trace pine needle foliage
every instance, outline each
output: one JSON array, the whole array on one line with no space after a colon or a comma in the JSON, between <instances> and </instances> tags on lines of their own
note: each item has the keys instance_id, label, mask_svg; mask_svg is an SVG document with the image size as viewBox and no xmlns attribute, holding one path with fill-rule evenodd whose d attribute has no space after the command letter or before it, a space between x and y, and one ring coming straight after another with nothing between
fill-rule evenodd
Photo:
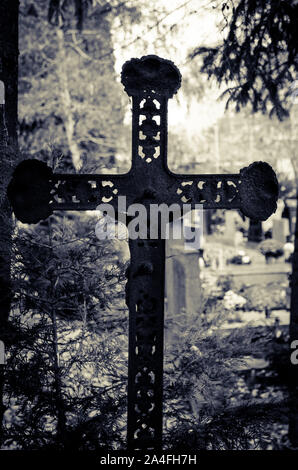
<instances>
[{"instance_id":1,"label":"pine needle foliage","mask_svg":"<svg viewBox=\"0 0 298 470\"><path fill-rule=\"evenodd\" d=\"M293 84L298 70L298 45L297 41L298 19L298 2L291 0L280 0L272 2L265 0L240 0L236 2L219 2L225 19L227 33L222 43L214 47L197 47L189 54L193 58L199 55L203 56L203 63L201 71L207 73L209 77L214 77L219 84L225 83L228 87L221 96L227 98L227 107L234 102L237 111L249 104L254 112L260 111L271 116L276 115L280 121L289 115L291 104L290 98Z\"/></svg>"},{"instance_id":2,"label":"pine needle foliage","mask_svg":"<svg viewBox=\"0 0 298 470\"><path fill-rule=\"evenodd\" d=\"M124 446L125 433L127 362L127 313L124 304L125 267L112 257L107 245L95 238L95 219L72 214L63 216L59 213L34 228L16 224L12 246L12 289L14 293L11 312L4 338L7 350L7 364L5 368L4 412L4 449L71 449L80 450L113 449Z\"/></svg>"}]
</instances>

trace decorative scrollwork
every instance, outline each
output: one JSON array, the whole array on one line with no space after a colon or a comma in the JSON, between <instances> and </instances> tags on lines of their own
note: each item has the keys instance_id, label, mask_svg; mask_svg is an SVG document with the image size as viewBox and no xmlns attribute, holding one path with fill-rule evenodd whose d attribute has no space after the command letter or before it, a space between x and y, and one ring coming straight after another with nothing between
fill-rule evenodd
<instances>
[{"instance_id":1,"label":"decorative scrollwork","mask_svg":"<svg viewBox=\"0 0 298 470\"><path fill-rule=\"evenodd\" d=\"M151 296L142 289L140 289L137 294L135 309L135 336L134 349L135 363L134 380L131 386L134 390L133 395L135 397L134 404L134 423L133 427L130 431L135 448L150 448L156 437L156 424L159 428L158 420L156 423L156 408L158 404L156 400L156 387L158 386L156 380L156 373L158 373L159 363L157 344L159 337L158 330L157 305L160 301L160 298Z\"/></svg>"},{"instance_id":2,"label":"decorative scrollwork","mask_svg":"<svg viewBox=\"0 0 298 470\"><path fill-rule=\"evenodd\" d=\"M180 182L176 187L176 193L182 203L194 205L195 204L202 204L207 208L221 208L219 207L231 208L239 206L239 194L240 178L236 175L230 175L228 179L220 175L205 177L201 175L197 177L190 177L190 178Z\"/></svg>"},{"instance_id":3,"label":"decorative scrollwork","mask_svg":"<svg viewBox=\"0 0 298 470\"><path fill-rule=\"evenodd\" d=\"M156 99L150 95L147 95L144 100L140 103L139 112L139 156L145 159L146 163L151 163L153 158L158 158L160 154L160 124L157 123L157 118L159 118L159 123L161 119L161 111L160 102ZM157 103L159 103L159 108L157 107Z\"/></svg>"},{"instance_id":4,"label":"decorative scrollwork","mask_svg":"<svg viewBox=\"0 0 298 470\"><path fill-rule=\"evenodd\" d=\"M60 206L72 204L74 210L78 207L91 205L94 207L101 203L111 203L114 198L119 194L115 182L107 179L105 180L97 178L92 179L92 175L87 179L74 176L67 179L62 177L58 178L56 176L52 191L52 196L55 204Z\"/></svg>"},{"instance_id":5,"label":"decorative scrollwork","mask_svg":"<svg viewBox=\"0 0 298 470\"><path fill-rule=\"evenodd\" d=\"M133 402L129 404L128 437L129 444L132 449L151 450L161 445L162 403L163 337L164 260L165 246L165 240L151 240L130 240L130 245L132 256L138 255L137 260L133 258L129 270L127 288L127 301L132 315L130 322L130 354L133 366L129 368L129 392Z\"/></svg>"}]
</instances>

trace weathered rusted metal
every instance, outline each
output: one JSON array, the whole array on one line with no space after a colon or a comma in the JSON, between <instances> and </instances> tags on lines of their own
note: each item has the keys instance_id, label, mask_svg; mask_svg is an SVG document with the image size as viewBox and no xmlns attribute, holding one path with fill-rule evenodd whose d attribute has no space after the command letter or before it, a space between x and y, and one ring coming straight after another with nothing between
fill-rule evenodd
<instances>
[{"instance_id":1,"label":"weathered rusted metal","mask_svg":"<svg viewBox=\"0 0 298 470\"><path fill-rule=\"evenodd\" d=\"M122 82L133 103L132 126L132 168L126 175L83 175L55 174L43 163L30 160L24 162L16 170L9 188L9 197L16 215L23 222L35 222L46 217L55 210L87 210L94 209L103 202L108 202L117 208L117 196L126 196L128 205L138 202L147 206L151 204L188 204L193 208L200 203L206 208L241 209L245 215L264 220L275 211L278 192L278 184L274 173L270 166L261 162L253 164L236 174L210 175L176 175L169 170L167 164L167 102L180 87L181 79L180 72L173 63L155 56L147 56L140 59L133 59L123 65ZM164 314L165 241L160 238L156 240L145 239L130 240L131 263L128 272L128 280L126 288L129 311L129 368L128 391L128 448L136 450L158 449L161 445L162 427L163 326ZM33 181L27 178L27 171L32 172ZM39 187L41 198L37 197Z\"/></svg>"}]
</instances>

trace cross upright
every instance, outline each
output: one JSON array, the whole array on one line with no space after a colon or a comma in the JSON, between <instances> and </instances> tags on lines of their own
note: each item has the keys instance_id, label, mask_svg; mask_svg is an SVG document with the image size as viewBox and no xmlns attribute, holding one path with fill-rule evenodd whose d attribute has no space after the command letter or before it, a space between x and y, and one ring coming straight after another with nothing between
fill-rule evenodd
<instances>
[{"instance_id":1,"label":"cross upright","mask_svg":"<svg viewBox=\"0 0 298 470\"><path fill-rule=\"evenodd\" d=\"M181 78L179 70L171 61L151 55L136 59L132 59L124 64L121 79L127 93L132 99L132 165L129 173L120 175L68 174L54 173L45 163L35 160L24 160L16 168L8 189L8 195L16 217L24 223L35 223L46 218L56 210L91 210L103 203L110 203L117 209L117 196L126 196L127 204L141 203L147 206L151 204L189 204L192 209L197 203L208 209L241 209L244 215L257 220L265 220L275 211L278 194L278 184L274 171L267 163L257 162L241 170L239 174L221 174L185 175L172 173L167 167L167 102L180 88ZM159 450L162 443L162 396L165 262L165 241L161 236L157 239L129 239L131 258L126 289L126 299L129 311L128 417L127 432L127 442L129 450Z\"/></svg>"}]
</instances>

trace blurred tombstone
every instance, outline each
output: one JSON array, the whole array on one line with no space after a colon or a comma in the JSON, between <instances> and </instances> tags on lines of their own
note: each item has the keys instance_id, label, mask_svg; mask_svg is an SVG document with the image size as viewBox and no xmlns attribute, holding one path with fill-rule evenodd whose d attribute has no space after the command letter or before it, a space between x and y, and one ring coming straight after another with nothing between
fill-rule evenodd
<instances>
[{"instance_id":1,"label":"blurred tombstone","mask_svg":"<svg viewBox=\"0 0 298 470\"><path fill-rule=\"evenodd\" d=\"M167 241L166 254L166 290L167 308L168 316L175 320L184 315L191 315L199 311L201 306L200 271L199 261L200 253L198 249L191 249L183 235L178 239L174 239L173 236Z\"/></svg>"},{"instance_id":2,"label":"blurred tombstone","mask_svg":"<svg viewBox=\"0 0 298 470\"><path fill-rule=\"evenodd\" d=\"M297 199L295 198L287 198L286 201L286 207L288 208L289 222L289 229L291 234L294 234L296 221L296 211Z\"/></svg>"},{"instance_id":3,"label":"blurred tombstone","mask_svg":"<svg viewBox=\"0 0 298 470\"><path fill-rule=\"evenodd\" d=\"M203 214L204 226L204 234L209 235L213 234L212 233L212 215L214 212L214 210L205 210Z\"/></svg>"},{"instance_id":4,"label":"blurred tombstone","mask_svg":"<svg viewBox=\"0 0 298 470\"><path fill-rule=\"evenodd\" d=\"M219 250L218 259L218 269L220 270L224 269L225 265L224 255L224 251L221 247Z\"/></svg>"},{"instance_id":5,"label":"blurred tombstone","mask_svg":"<svg viewBox=\"0 0 298 470\"><path fill-rule=\"evenodd\" d=\"M5 347L3 341L0 341L0 364L3 365L6 363L5 360Z\"/></svg>"},{"instance_id":6,"label":"blurred tombstone","mask_svg":"<svg viewBox=\"0 0 298 470\"><path fill-rule=\"evenodd\" d=\"M287 242L287 238L290 232L289 229L289 223L288 219L283 218L281 219L274 219L273 221L272 234L273 239L277 240L284 244Z\"/></svg>"},{"instance_id":7,"label":"blurred tombstone","mask_svg":"<svg viewBox=\"0 0 298 470\"><path fill-rule=\"evenodd\" d=\"M181 251L178 247L173 246L168 242L167 246L166 275L166 300L167 318L169 321L169 328L165 330L165 340L166 344L175 341L176 335L183 332L176 326L180 324L182 329L191 324L195 314L200 311L202 300L202 296L200 284L199 254ZM170 327L174 322L175 328ZM171 257L167 257L171 253Z\"/></svg>"},{"instance_id":8,"label":"blurred tombstone","mask_svg":"<svg viewBox=\"0 0 298 470\"><path fill-rule=\"evenodd\" d=\"M235 234L234 243L235 241L235 246L238 247L242 245L243 243L243 233L239 231L238 230Z\"/></svg>"},{"instance_id":9,"label":"blurred tombstone","mask_svg":"<svg viewBox=\"0 0 298 470\"><path fill-rule=\"evenodd\" d=\"M235 237L237 230L236 231L235 218L235 214L231 211L226 211L225 214L225 227L224 238L227 243L231 245L235 245Z\"/></svg>"},{"instance_id":10,"label":"blurred tombstone","mask_svg":"<svg viewBox=\"0 0 298 470\"><path fill-rule=\"evenodd\" d=\"M186 281L187 283L185 268L185 264L182 259L179 259L179 257L174 257L172 261L173 277L173 281L172 292L170 298L170 311L176 316L180 314L184 308L185 310L187 303L186 294Z\"/></svg>"}]
</instances>

